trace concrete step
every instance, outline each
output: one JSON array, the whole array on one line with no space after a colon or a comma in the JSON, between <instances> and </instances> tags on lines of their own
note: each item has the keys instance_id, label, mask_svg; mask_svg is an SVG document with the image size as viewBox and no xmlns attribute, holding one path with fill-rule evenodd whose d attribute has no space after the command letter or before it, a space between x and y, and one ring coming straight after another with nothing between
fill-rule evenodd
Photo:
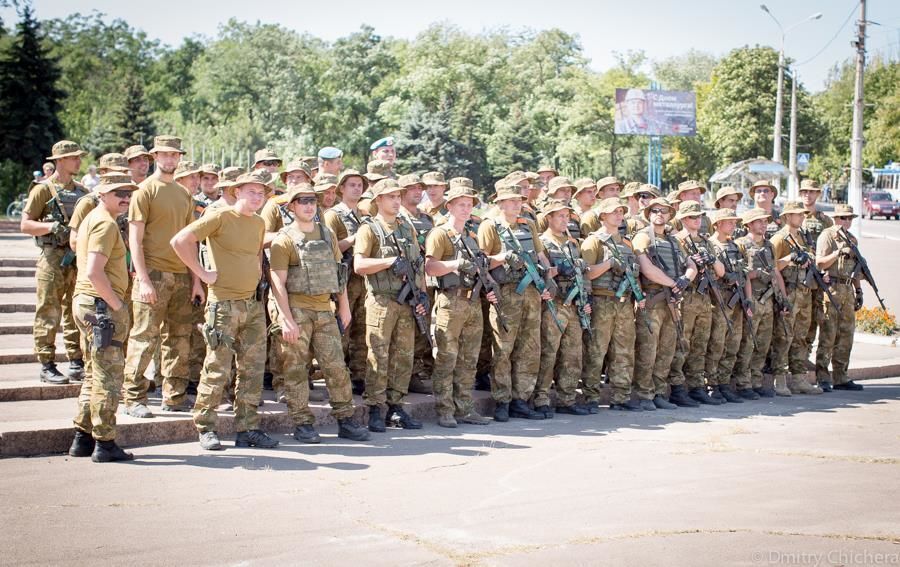
<instances>
[{"instance_id":1,"label":"concrete step","mask_svg":"<svg viewBox=\"0 0 900 567\"><path fill-rule=\"evenodd\" d=\"M14 334L4 336L0 343L0 373L5 365L31 363L36 362L36 357L34 353L34 341L31 334ZM62 335L58 333L56 339L56 358L57 362L63 362L67 360L62 340Z\"/></svg>"},{"instance_id":2,"label":"concrete step","mask_svg":"<svg viewBox=\"0 0 900 567\"><path fill-rule=\"evenodd\" d=\"M16 292L14 293L0 293L0 313L35 313L35 308L36 297L35 293Z\"/></svg>"},{"instance_id":3,"label":"concrete step","mask_svg":"<svg viewBox=\"0 0 900 567\"><path fill-rule=\"evenodd\" d=\"M0 267L34 268L36 264L36 259L32 258L9 258L5 257L0 259Z\"/></svg>"},{"instance_id":4,"label":"concrete step","mask_svg":"<svg viewBox=\"0 0 900 567\"><path fill-rule=\"evenodd\" d=\"M0 278L0 296L12 293L26 293L35 294L36 290L36 282L34 276L18 277L13 276Z\"/></svg>"},{"instance_id":5,"label":"concrete step","mask_svg":"<svg viewBox=\"0 0 900 567\"><path fill-rule=\"evenodd\" d=\"M33 330L34 318L34 313L5 313L0 320L0 335L23 334L31 335Z\"/></svg>"},{"instance_id":6,"label":"concrete step","mask_svg":"<svg viewBox=\"0 0 900 567\"><path fill-rule=\"evenodd\" d=\"M34 279L36 271L34 267L30 268L16 267L0 267L0 278L21 278L25 277Z\"/></svg>"}]
</instances>

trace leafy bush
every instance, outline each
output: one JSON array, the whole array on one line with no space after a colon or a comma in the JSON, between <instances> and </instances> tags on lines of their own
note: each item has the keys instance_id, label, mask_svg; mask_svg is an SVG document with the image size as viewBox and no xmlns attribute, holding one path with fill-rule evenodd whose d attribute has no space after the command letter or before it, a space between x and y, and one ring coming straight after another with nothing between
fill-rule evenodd
<instances>
[{"instance_id":1,"label":"leafy bush","mask_svg":"<svg viewBox=\"0 0 900 567\"><path fill-rule=\"evenodd\" d=\"M879 307L873 308L862 307L856 314L856 330L879 335L890 336L897 327L897 320L895 315L888 311Z\"/></svg>"}]
</instances>

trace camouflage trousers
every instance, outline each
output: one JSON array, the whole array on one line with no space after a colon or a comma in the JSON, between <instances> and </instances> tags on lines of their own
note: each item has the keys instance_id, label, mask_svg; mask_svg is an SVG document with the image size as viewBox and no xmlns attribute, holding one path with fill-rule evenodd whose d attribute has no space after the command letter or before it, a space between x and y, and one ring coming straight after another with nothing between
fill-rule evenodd
<instances>
[{"instance_id":1,"label":"camouflage trousers","mask_svg":"<svg viewBox=\"0 0 900 567\"><path fill-rule=\"evenodd\" d=\"M267 324L267 361L266 370L272 374L272 386L274 390L279 391L283 389L284 385L284 377L286 365L283 358L286 347L282 339L280 324L280 317L278 307L273 293L269 292L266 304Z\"/></svg>"},{"instance_id":2,"label":"camouflage trousers","mask_svg":"<svg viewBox=\"0 0 900 567\"><path fill-rule=\"evenodd\" d=\"M199 382L205 356L206 344L202 332L202 328L205 318L205 304L195 305L191 304L191 309L192 317L190 338L189 367L189 381L195 383Z\"/></svg>"},{"instance_id":3,"label":"camouflage trousers","mask_svg":"<svg viewBox=\"0 0 900 567\"><path fill-rule=\"evenodd\" d=\"M470 300L467 296L460 296L456 290L440 291L436 295L433 313L436 354L432 372L433 392L437 415L465 415L474 411L471 392L474 382L479 351L482 342L483 326L481 300L477 297Z\"/></svg>"},{"instance_id":4,"label":"camouflage trousers","mask_svg":"<svg viewBox=\"0 0 900 567\"><path fill-rule=\"evenodd\" d=\"M549 392L552 385L556 383L557 406L566 407L574 405L576 401L576 391L582 368L582 331L577 306L573 304L566 305L557 302L558 319L562 326L561 331L548 308L544 305L541 323L541 350L538 377L534 391L533 400L536 407L550 404Z\"/></svg>"},{"instance_id":5,"label":"camouflage trousers","mask_svg":"<svg viewBox=\"0 0 900 567\"><path fill-rule=\"evenodd\" d=\"M336 420L351 417L354 413L350 376L343 358L341 337L334 314L329 311L317 311L308 309L292 308L291 313L299 328L299 337L297 343L289 344L282 340L279 333L278 345L280 349L279 358L284 363L283 385L290 417L295 425L315 424L315 417L309 408L309 368L314 356L317 361L324 377L331 407L331 414Z\"/></svg>"},{"instance_id":6,"label":"camouflage trousers","mask_svg":"<svg viewBox=\"0 0 900 567\"><path fill-rule=\"evenodd\" d=\"M157 344L161 344L161 371L163 379L163 404L177 406L183 403L189 375L189 355L191 347L190 339L192 322L191 287L191 277L188 273L181 274L149 270L149 276L157 294L157 302L153 305L141 301L139 295L140 286L135 282L132 292L133 325L129 335L125 368L124 396L126 405L146 404L148 383L144 374L153 356Z\"/></svg>"},{"instance_id":7,"label":"camouflage trousers","mask_svg":"<svg viewBox=\"0 0 900 567\"><path fill-rule=\"evenodd\" d=\"M736 386L740 389L762 387L763 370L773 337L774 313L774 299L768 298L763 304L754 297L751 307L753 318L753 330L757 343L755 348L748 332L743 334L734 372Z\"/></svg>"},{"instance_id":8,"label":"camouflage trousers","mask_svg":"<svg viewBox=\"0 0 900 567\"><path fill-rule=\"evenodd\" d=\"M631 398L635 350L636 324L645 324L640 320L636 323L635 319L634 304L632 300L620 301L612 296L595 295L592 306L591 323L593 338L585 336L585 356L582 375L584 402L599 402L601 390L601 375L605 359L607 362L607 374L612 390L612 403L623 403Z\"/></svg>"},{"instance_id":9,"label":"camouflage trousers","mask_svg":"<svg viewBox=\"0 0 900 567\"><path fill-rule=\"evenodd\" d=\"M837 283L831 286L831 291L837 302L840 312L839 314L826 296L823 303L824 318L819 330L819 342L816 354L816 372L817 380L843 384L849 381L847 373L849 364L855 329L855 289L852 284Z\"/></svg>"},{"instance_id":10,"label":"camouflage trousers","mask_svg":"<svg viewBox=\"0 0 900 567\"><path fill-rule=\"evenodd\" d=\"M491 386L493 399L497 402L506 403L514 399L526 401L530 399L535 386L540 365L540 329L542 301L536 289L532 286L528 286L521 295L515 292L516 284L504 284L501 288L501 309L508 323L508 332L503 330L493 309L489 314L493 338L493 361Z\"/></svg>"},{"instance_id":11,"label":"camouflage trousers","mask_svg":"<svg viewBox=\"0 0 900 567\"><path fill-rule=\"evenodd\" d=\"M417 331L411 307L396 302L392 296L368 294L365 303L366 323L365 328L368 353L364 400L367 406L400 405L407 393L413 364L414 336Z\"/></svg>"},{"instance_id":12,"label":"camouflage trousers","mask_svg":"<svg viewBox=\"0 0 900 567\"><path fill-rule=\"evenodd\" d=\"M669 372L669 383L674 384L685 384L689 388L698 388L705 385L705 357L711 330L711 320L712 306L709 295L691 291L687 291L681 304L681 309L684 333L684 345L678 345L673 358Z\"/></svg>"},{"instance_id":13,"label":"camouflage trousers","mask_svg":"<svg viewBox=\"0 0 900 567\"><path fill-rule=\"evenodd\" d=\"M820 324L824 319L824 304L825 298L823 290L816 286L812 291L812 299L811 297L812 311L809 329L807 333L807 359L811 353L811 349L812 345L815 341L820 328Z\"/></svg>"},{"instance_id":14,"label":"camouflage trousers","mask_svg":"<svg viewBox=\"0 0 900 567\"><path fill-rule=\"evenodd\" d=\"M74 288L77 271L74 263L65 268L59 265L69 248L44 246L37 261L36 268L36 307L33 330L33 336L36 356L41 363L55 362L55 344L56 334L62 324L63 339L68 359L75 360L83 358L78 327L73 316L72 304Z\"/></svg>"},{"instance_id":15,"label":"camouflage trousers","mask_svg":"<svg viewBox=\"0 0 900 567\"><path fill-rule=\"evenodd\" d=\"M266 354L266 332L265 317L261 303L252 297L247 299L207 303L205 328L207 351L197 397L193 410L193 421L200 432L217 431L217 417L216 408L221 402L225 387L231 376L233 362L236 366L234 410L235 416L235 428L237 432L259 429L258 407L261 397ZM219 337L211 344L209 334Z\"/></svg>"},{"instance_id":16,"label":"camouflage trousers","mask_svg":"<svg viewBox=\"0 0 900 567\"><path fill-rule=\"evenodd\" d=\"M429 347L427 339L418 331L415 335L414 358L412 371L412 375L424 379L430 379L433 372L434 360L432 349ZM430 304L435 305L435 289L429 288L428 292ZM426 317L428 328L431 329L433 317L430 311Z\"/></svg>"},{"instance_id":17,"label":"camouflage trousers","mask_svg":"<svg viewBox=\"0 0 900 567\"><path fill-rule=\"evenodd\" d=\"M807 353L806 340L812 314L811 291L801 285L789 292L788 299L793 308L790 313L779 314L778 318L785 323L777 322L773 324L773 339L771 347L771 364L773 376L785 376L789 374L806 374L806 367ZM785 325L790 334L786 336Z\"/></svg>"},{"instance_id":18,"label":"camouflage trousers","mask_svg":"<svg viewBox=\"0 0 900 567\"><path fill-rule=\"evenodd\" d=\"M347 288L348 299L351 315L351 326L346 330L342 340L344 355L352 382L364 382L367 371L368 349L366 340L366 302L367 294L363 277L355 274L351 274L348 281Z\"/></svg>"},{"instance_id":19,"label":"camouflage trousers","mask_svg":"<svg viewBox=\"0 0 900 567\"><path fill-rule=\"evenodd\" d=\"M75 319L81 334L81 347L84 353L85 375L78 398L76 415L73 421L76 429L91 436L98 441L110 441L116 438L116 414L120 393L124 378L124 359L122 346L127 337L130 316L126 307L116 311L109 311L109 315L115 327L112 338L113 343L99 350L94 343L92 324L86 321L86 316L96 314L95 298L87 295L78 295L73 298L73 308Z\"/></svg>"},{"instance_id":20,"label":"camouflage trousers","mask_svg":"<svg viewBox=\"0 0 900 567\"><path fill-rule=\"evenodd\" d=\"M705 355L705 370L708 386L730 385L738 353L740 349L742 337L745 329L743 320L744 312L739 301L734 307L726 311L728 318L733 328L729 334L725 315L717 308L712 309L710 335L707 349Z\"/></svg>"},{"instance_id":21,"label":"camouflage trousers","mask_svg":"<svg viewBox=\"0 0 900 567\"><path fill-rule=\"evenodd\" d=\"M476 376L480 376L490 373L493 360L493 333L491 332L490 307L490 303L483 297L481 303L482 322L483 330L481 342L476 368Z\"/></svg>"},{"instance_id":22,"label":"camouflage trousers","mask_svg":"<svg viewBox=\"0 0 900 567\"><path fill-rule=\"evenodd\" d=\"M633 383L640 399L652 399L655 395L668 396L669 373L676 348L677 337L674 323L666 300L663 299L637 315L635 348L634 375Z\"/></svg>"}]
</instances>

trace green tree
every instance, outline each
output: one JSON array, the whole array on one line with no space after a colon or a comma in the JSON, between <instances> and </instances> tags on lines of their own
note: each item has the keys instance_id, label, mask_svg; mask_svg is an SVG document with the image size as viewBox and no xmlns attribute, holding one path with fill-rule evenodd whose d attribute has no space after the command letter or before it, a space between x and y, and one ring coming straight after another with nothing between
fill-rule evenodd
<instances>
[{"instance_id":1,"label":"green tree","mask_svg":"<svg viewBox=\"0 0 900 567\"><path fill-rule=\"evenodd\" d=\"M146 145L148 140L152 138L155 133L155 128L150 111L144 96L143 81L138 77L130 77L124 84L124 101L118 115L117 125L117 145L122 148L139 143Z\"/></svg>"},{"instance_id":2,"label":"green tree","mask_svg":"<svg viewBox=\"0 0 900 567\"><path fill-rule=\"evenodd\" d=\"M34 16L29 4L22 7L14 39L0 58L0 128L0 153L7 162L3 168L7 176L14 178L16 167L20 168L21 175L19 184L3 185L0 201L5 201L20 190L30 176L28 170L39 169L52 145L62 137L62 129L58 116L65 93L57 86L60 76L58 65L41 41L41 26Z\"/></svg>"},{"instance_id":3,"label":"green tree","mask_svg":"<svg viewBox=\"0 0 900 567\"><path fill-rule=\"evenodd\" d=\"M398 130L396 147L398 155L396 166L399 171L422 173L433 170L442 172L449 178L460 176L472 177L474 175L480 178L479 172L473 170L474 160L469 148L452 137L451 113L448 109L429 111L420 103L416 103Z\"/></svg>"}]
</instances>

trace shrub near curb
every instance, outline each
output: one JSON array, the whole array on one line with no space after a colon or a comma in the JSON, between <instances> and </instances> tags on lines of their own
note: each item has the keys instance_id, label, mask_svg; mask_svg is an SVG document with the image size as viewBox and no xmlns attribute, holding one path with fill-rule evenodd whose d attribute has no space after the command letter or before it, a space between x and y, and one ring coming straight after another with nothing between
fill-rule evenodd
<instances>
[{"instance_id":1,"label":"shrub near curb","mask_svg":"<svg viewBox=\"0 0 900 567\"><path fill-rule=\"evenodd\" d=\"M893 334L897 326L896 316L890 312L879 307L875 308L862 307L856 314L856 330L873 334L885 336L889 336Z\"/></svg>"}]
</instances>

